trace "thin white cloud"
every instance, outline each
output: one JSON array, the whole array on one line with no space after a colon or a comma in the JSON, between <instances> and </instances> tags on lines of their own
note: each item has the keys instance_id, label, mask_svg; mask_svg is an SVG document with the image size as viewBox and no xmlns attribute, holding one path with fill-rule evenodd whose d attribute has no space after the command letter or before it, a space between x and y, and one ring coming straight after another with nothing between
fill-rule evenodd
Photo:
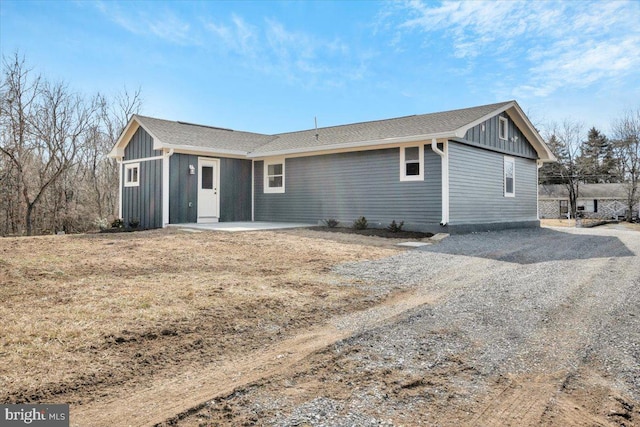
<instances>
[{"instance_id":1,"label":"thin white cloud","mask_svg":"<svg viewBox=\"0 0 640 427\"><path fill-rule=\"evenodd\" d=\"M288 30L285 25L275 19L266 19L259 25L247 23L242 17L233 14L229 20L205 22L204 27L214 39L213 44L231 56L238 57L245 67L252 68L264 73L280 76L290 81L312 85L323 84L329 86L341 86L347 81L361 79L366 72L366 64L370 55L366 54L353 57L349 45L337 38L326 40L305 32Z\"/></svg>"},{"instance_id":2,"label":"thin white cloud","mask_svg":"<svg viewBox=\"0 0 640 427\"><path fill-rule=\"evenodd\" d=\"M434 34L451 43L453 57L466 61L472 67L476 64L489 62L516 65L521 72L514 79L515 90L511 93L520 96L548 96L564 87L584 88L592 84L639 72L640 66L640 2L632 1L560 2L534 1L445 1L437 4L415 0L393 5L392 11L386 10L381 14L396 43L399 36L418 31L428 36Z\"/></svg>"},{"instance_id":3,"label":"thin white cloud","mask_svg":"<svg viewBox=\"0 0 640 427\"><path fill-rule=\"evenodd\" d=\"M179 17L173 12L167 9L161 9L149 2L154 8L148 10L140 9L136 9L128 7L124 11L118 2L113 2L99 1L95 3L96 8L110 20L127 31L137 35L156 37L175 44L182 45L198 44L198 40L195 36L189 23Z\"/></svg>"}]
</instances>

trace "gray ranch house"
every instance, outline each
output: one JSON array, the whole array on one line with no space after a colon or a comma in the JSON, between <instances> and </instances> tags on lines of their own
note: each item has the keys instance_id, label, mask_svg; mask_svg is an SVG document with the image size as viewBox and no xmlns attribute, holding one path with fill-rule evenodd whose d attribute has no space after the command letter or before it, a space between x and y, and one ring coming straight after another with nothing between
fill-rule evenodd
<instances>
[{"instance_id":1,"label":"gray ranch house","mask_svg":"<svg viewBox=\"0 0 640 427\"><path fill-rule=\"evenodd\" d=\"M245 221L297 222L315 224L325 219L336 219L349 226L357 217L364 216L375 226L386 226L393 220L405 222L405 229L435 232L463 232L539 225L537 191L538 169L543 163L556 159L515 100L501 103L450 111L268 135L133 115L108 156L117 159L120 170L120 217L126 222L137 220L142 228L160 228L170 224Z\"/></svg>"}]
</instances>

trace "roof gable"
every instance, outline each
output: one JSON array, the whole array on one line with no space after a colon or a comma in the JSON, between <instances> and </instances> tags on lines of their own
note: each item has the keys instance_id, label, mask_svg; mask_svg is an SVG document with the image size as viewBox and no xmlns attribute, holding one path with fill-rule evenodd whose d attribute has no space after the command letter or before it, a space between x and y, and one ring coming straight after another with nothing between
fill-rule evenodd
<instances>
[{"instance_id":1,"label":"roof gable","mask_svg":"<svg viewBox=\"0 0 640 427\"><path fill-rule=\"evenodd\" d=\"M555 158L515 101L504 102L456 110L320 128L272 135L267 135L158 119L137 115L133 116L109 156L121 158L123 150L138 126L142 126L154 139L154 149L187 149L246 156L252 158L257 158L288 154L313 153L339 149L362 149L384 145L422 141L429 141L434 138L438 139L463 138L468 129L506 110L526 136L542 161L553 161Z\"/></svg>"}]
</instances>

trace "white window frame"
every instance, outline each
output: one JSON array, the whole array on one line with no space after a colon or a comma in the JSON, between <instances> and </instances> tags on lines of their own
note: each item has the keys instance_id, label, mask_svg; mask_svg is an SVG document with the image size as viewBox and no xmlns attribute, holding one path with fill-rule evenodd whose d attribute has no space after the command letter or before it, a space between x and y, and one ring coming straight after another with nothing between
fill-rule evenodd
<instances>
[{"instance_id":1,"label":"white window frame","mask_svg":"<svg viewBox=\"0 0 640 427\"><path fill-rule=\"evenodd\" d=\"M285 169L285 158L277 158L279 159L264 160L263 181L263 193L285 193L285 179L286 174ZM269 177L268 170L270 165L276 165L281 163L282 167L282 187L269 187ZM278 174L273 176L279 176Z\"/></svg>"},{"instance_id":2,"label":"white window frame","mask_svg":"<svg viewBox=\"0 0 640 427\"><path fill-rule=\"evenodd\" d=\"M124 164L124 187L138 187L140 182L140 162L136 163L132 163ZM136 169L136 181L130 180L129 171Z\"/></svg>"},{"instance_id":3,"label":"white window frame","mask_svg":"<svg viewBox=\"0 0 640 427\"><path fill-rule=\"evenodd\" d=\"M515 173L516 165L515 158L505 156L503 166L503 181L504 197L515 197L516 177L516 171ZM513 176L512 177L512 193L507 192L507 163L511 163L512 165Z\"/></svg>"},{"instance_id":4,"label":"white window frame","mask_svg":"<svg viewBox=\"0 0 640 427\"><path fill-rule=\"evenodd\" d=\"M498 128L499 134L499 139L506 140L508 139L508 119L504 117L499 117L499 124Z\"/></svg>"},{"instance_id":5,"label":"white window frame","mask_svg":"<svg viewBox=\"0 0 640 427\"><path fill-rule=\"evenodd\" d=\"M400 181L424 181L424 143L419 145L412 145L404 146L400 147ZM406 155L405 150L408 148L418 148L419 158L418 160L420 169L418 175L406 175Z\"/></svg>"}]
</instances>

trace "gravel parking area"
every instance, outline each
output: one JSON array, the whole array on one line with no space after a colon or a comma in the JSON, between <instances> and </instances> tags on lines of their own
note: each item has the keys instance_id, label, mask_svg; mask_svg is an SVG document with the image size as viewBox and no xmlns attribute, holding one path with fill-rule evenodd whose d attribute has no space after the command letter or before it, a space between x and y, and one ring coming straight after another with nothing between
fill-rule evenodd
<instances>
[{"instance_id":1,"label":"gravel parking area","mask_svg":"<svg viewBox=\"0 0 640 427\"><path fill-rule=\"evenodd\" d=\"M410 298L429 297L432 303L419 305L381 325L371 327L361 313L354 313L353 318L361 332L311 356L297 374L272 378L209 403L205 408L178 422L183 425L371 426L456 425L600 425L625 426L640 425L640 232L609 229L542 229L451 236L441 243L375 261L347 263L334 270L349 279L346 286L357 286L379 295L404 290Z\"/></svg>"}]
</instances>

